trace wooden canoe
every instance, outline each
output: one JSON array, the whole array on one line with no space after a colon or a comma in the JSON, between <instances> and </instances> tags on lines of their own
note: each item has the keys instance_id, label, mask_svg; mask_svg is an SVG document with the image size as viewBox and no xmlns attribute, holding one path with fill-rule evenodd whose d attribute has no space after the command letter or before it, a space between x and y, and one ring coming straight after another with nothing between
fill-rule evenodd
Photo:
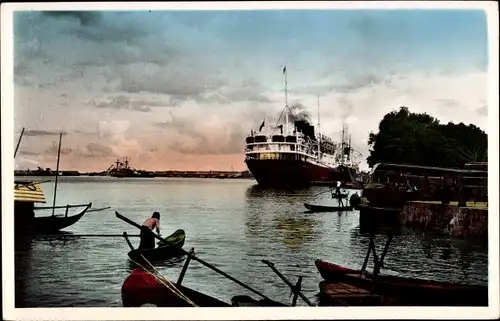
<instances>
[{"instance_id":1,"label":"wooden canoe","mask_svg":"<svg viewBox=\"0 0 500 321\"><path fill-rule=\"evenodd\" d=\"M159 282L149 273L143 269L138 268L133 270L129 276L125 279L121 289L122 302L124 307L140 307L144 305L153 305L159 307L193 307L192 303L199 307L220 307L243 306L287 306L278 302L265 300L255 300L248 296L236 296L232 298L232 303L230 304L203 293L194 290L184 286L179 286L172 282L169 284L165 282L168 286ZM170 289L174 287L192 302L189 302Z\"/></svg>"},{"instance_id":2,"label":"wooden canoe","mask_svg":"<svg viewBox=\"0 0 500 321\"><path fill-rule=\"evenodd\" d=\"M315 264L322 277L329 282L340 282L353 285L370 291L374 285L373 292L381 295L385 295L389 297L396 298L399 304L404 305L447 306L488 306L488 286L469 285L447 282L434 281L428 280L387 275L378 275L374 284L372 278L372 274L368 273L361 275L360 271L332 263L317 259Z\"/></svg>"},{"instance_id":3,"label":"wooden canoe","mask_svg":"<svg viewBox=\"0 0 500 321\"><path fill-rule=\"evenodd\" d=\"M136 249L129 251L128 255L130 259L136 262L142 262L143 260L142 255L149 261L158 261L165 260L182 255L183 254L181 250L185 242L186 235L184 229L178 229L173 233L165 239L165 241L157 245L160 245L153 249L141 249L143 250Z\"/></svg>"},{"instance_id":4,"label":"wooden canoe","mask_svg":"<svg viewBox=\"0 0 500 321\"><path fill-rule=\"evenodd\" d=\"M69 207L85 207L78 214L67 216L63 215L43 216L36 216L33 218L31 218L32 222L23 225L16 221L16 234L24 235L41 234L47 234L56 233L63 229L68 227L78 222L91 207L93 203L89 203L84 205L73 205ZM18 212L16 215L20 215ZM51 209L49 208L43 208L46 209ZM35 210L38 208L34 208Z\"/></svg>"},{"instance_id":5,"label":"wooden canoe","mask_svg":"<svg viewBox=\"0 0 500 321\"><path fill-rule=\"evenodd\" d=\"M354 206L331 206L321 205L317 205L306 203L304 203L305 208L311 211L316 212L321 212L340 211L348 211L353 210Z\"/></svg>"}]
</instances>

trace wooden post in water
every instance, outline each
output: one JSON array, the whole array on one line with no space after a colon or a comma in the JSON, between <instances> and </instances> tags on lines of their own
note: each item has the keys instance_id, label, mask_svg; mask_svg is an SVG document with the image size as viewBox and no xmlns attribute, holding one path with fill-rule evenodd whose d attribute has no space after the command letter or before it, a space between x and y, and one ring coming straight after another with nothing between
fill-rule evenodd
<instances>
[{"instance_id":1,"label":"wooden post in water","mask_svg":"<svg viewBox=\"0 0 500 321\"><path fill-rule=\"evenodd\" d=\"M128 236L127 232L123 232L123 236L129 246L131 250L134 250L134 248L129 239Z\"/></svg>"},{"instance_id":2,"label":"wooden post in water","mask_svg":"<svg viewBox=\"0 0 500 321\"><path fill-rule=\"evenodd\" d=\"M56 196L57 192L57 188L59 172L60 154L62 137L62 133L60 133L59 141L58 154L57 160L56 173L55 184L53 201L52 216L54 216L55 208Z\"/></svg>"},{"instance_id":3,"label":"wooden post in water","mask_svg":"<svg viewBox=\"0 0 500 321\"><path fill-rule=\"evenodd\" d=\"M186 261L182 269L178 279L176 285L180 286L182 282L188 267L192 257L194 254L194 248L191 248L191 249L188 254L187 257Z\"/></svg>"},{"instance_id":4,"label":"wooden post in water","mask_svg":"<svg viewBox=\"0 0 500 321\"><path fill-rule=\"evenodd\" d=\"M299 277L294 289L293 288L294 295L292 301L292 306L296 306L296 304L298 297L299 293L301 290L302 276L299 276Z\"/></svg>"},{"instance_id":5,"label":"wooden post in water","mask_svg":"<svg viewBox=\"0 0 500 321\"><path fill-rule=\"evenodd\" d=\"M367 254L366 254L364 262L360 271L360 277L366 269L370 255L372 248L372 244L374 236L373 232L370 232L370 239Z\"/></svg>"}]
</instances>

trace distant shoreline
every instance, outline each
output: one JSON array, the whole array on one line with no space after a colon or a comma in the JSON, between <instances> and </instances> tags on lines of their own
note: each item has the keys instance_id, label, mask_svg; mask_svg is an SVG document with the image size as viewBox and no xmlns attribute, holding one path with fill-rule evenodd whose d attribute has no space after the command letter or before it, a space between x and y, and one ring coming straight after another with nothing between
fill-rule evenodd
<instances>
[{"instance_id":1,"label":"distant shoreline","mask_svg":"<svg viewBox=\"0 0 500 321\"><path fill-rule=\"evenodd\" d=\"M254 178L249 171L179 171L175 170L173 171L143 171L146 172L151 173L155 176L150 177L174 177L197 178L218 178L222 179L241 178ZM56 175L55 171L49 169L41 171L39 170L28 171L14 170L14 176L48 176L52 177ZM111 176L106 172L90 172L68 171L59 171L59 176ZM145 177L136 177L130 176L134 178L147 178Z\"/></svg>"}]
</instances>

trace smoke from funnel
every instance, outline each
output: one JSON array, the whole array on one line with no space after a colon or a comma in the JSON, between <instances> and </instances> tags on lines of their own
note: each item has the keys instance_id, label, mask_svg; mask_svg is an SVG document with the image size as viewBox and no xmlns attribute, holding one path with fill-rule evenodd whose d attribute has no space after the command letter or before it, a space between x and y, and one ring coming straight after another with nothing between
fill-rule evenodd
<instances>
[{"instance_id":1,"label":"smoke from funnel","mask_svg":"<svg viewBox=\"0 0 500 321\"><path fill-rule=\"evenodd\" d=\"M291 122L300 121L304 121L309 124L311 124L311 117L303 105L299 103L296 103L289 107L290 108L290 112L289 119Z\"/></svg>"}]
</instances>

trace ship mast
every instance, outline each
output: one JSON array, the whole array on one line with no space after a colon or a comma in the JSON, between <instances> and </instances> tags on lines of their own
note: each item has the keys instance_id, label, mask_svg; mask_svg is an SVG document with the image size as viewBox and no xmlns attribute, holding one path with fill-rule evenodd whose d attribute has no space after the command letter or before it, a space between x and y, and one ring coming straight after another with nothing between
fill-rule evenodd
<instances>
[{"instance_id":1,"label":"ship mast","mask_svg":"<svg viewBox=\"0 0 500 321\"><path fill-rule=\"evenodd\" d=\"M345 155L344 151L345 145L344 139L345 133L345 127L343 123L342 125L342 129L341 146L341 164L344 165Z\"/></svg>"},{"instance_id":2,"label":"ship mast","mask_svg":"<svg viewBox=\"0 0 500 321\"><path fill-rule=\"evenodd\" d=\"M320 115L319 98L319 92L317 96L318 114L318 126L317 124L318 132L318 161L320 161L321 155L321 151L320 147L321 141L320 121Z\"/></svg>"},{"instance_id":3,"label":"ship mast","mask_svg":"<svg viewBox=\"0 0 500 321\"><path fill-rule=\"evenodd\" d=\"M285 86L285 135L288 135L288 114L289 110L288 112L287 88L287 70L285 65L283 69L283 70Z\"/></svg>"}]
</instances>

